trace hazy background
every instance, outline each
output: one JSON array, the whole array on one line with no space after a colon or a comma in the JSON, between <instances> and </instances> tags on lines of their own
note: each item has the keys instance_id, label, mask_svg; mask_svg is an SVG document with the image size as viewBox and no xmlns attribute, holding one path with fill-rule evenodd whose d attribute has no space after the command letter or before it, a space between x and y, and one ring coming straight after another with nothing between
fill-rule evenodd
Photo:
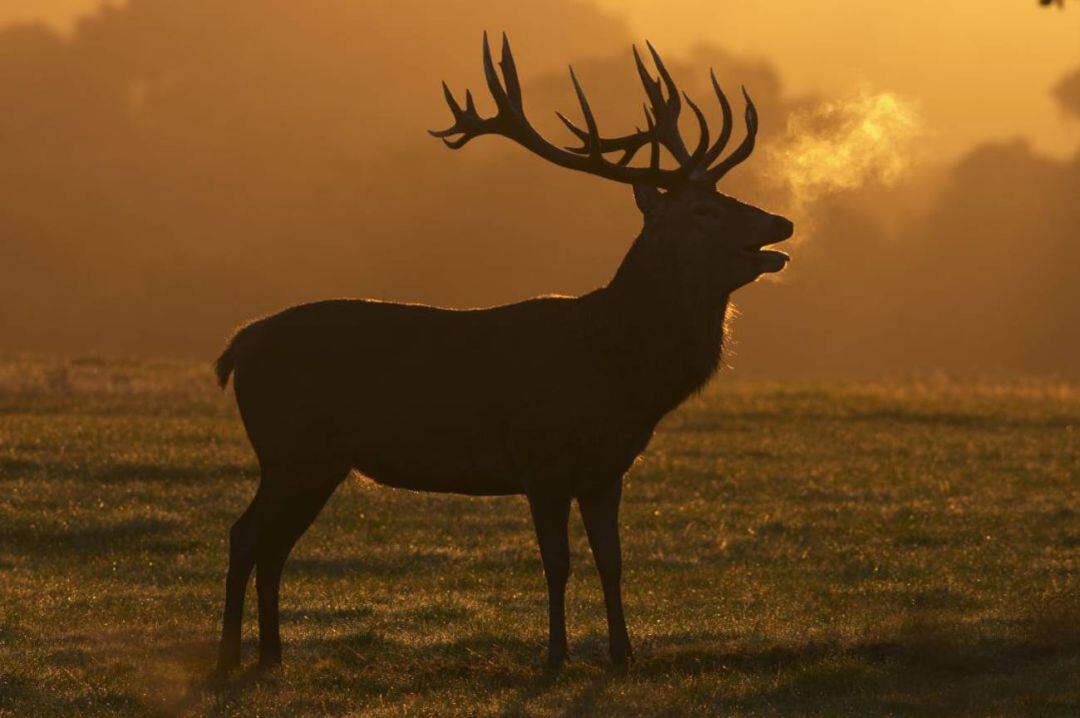
<instances>
[{"instance_id":1,"label":"hazy background","mask_svg":"<svg viewBox=\"0 0 1080 718\"><path fill-rule=\"evenodd\" d=\"M165 355L210 359L233 324L299 301L338 296L369 296L463 307L509 302L540 293L586 291L607 281L640 226L629 188L549 166L502 139L484 138L452 153L424 132L450 123L438 84L473 88L487 109L479 55L481 29L511 33L531 118L553 138L565 138L551 111L577 113L564 66L573 60L606 133L623 132L639 119L641 96L628 47L647 35L665 54L680 84L716 115L706 86L710 64L733 94L746 83L763 115L758 151L720 189L789 214L798 226L791 267L779 279L740 291L732 364L737 375L866 375L934 371L1078 374L1080 365L1080 6L1047 10L1030 1L864 3L851 1L559 0L441 4L424 1L140 0L103 6L79 0L5 0L0 18L0 349L55 353Z\"/></svg>"}]
</instances>

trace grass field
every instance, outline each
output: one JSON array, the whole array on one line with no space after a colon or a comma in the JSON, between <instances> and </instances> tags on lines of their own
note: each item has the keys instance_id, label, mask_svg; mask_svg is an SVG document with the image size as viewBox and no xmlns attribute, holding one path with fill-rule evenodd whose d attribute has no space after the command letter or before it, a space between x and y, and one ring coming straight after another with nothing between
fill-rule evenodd
<instances>
[{"instance_id":1,"label":"grass field","mask_svg":"<svg viewBox=\"0 0 1080 718\"><path fill-rule=\"evenodd\" d=\"M223 686L207 679L216 657L228 528L255 490L256 470L229 395L217 393L207 366L56 360L0 359L0 713L7 715L603 715L1080 715L1080 386L1049 381L961 382L942 379L871 384L743 383L725 375L662 425L647 455L629 476L623 507L626 609L638 660L626 673L608 668L601 596L579 519L572 522L573 568L568 600L572 662L559 677L539 669L546 637L546 592L524 499L469 499L386 490L361 479L347 481L293 554L283 588L284 669L266 677L247 669ZM254 663L254 613L248 603L244 665Z\"/></svg>"}]
</instances>

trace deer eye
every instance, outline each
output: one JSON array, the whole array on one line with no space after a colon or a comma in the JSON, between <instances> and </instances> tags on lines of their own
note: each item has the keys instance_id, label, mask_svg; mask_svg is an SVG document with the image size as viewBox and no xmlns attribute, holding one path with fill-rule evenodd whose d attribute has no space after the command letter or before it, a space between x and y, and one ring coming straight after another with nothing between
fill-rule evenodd
<instances>
[{"instance_id":1,"label":"deer eye","mask_svg":"<svg viewBox=\"0 0 1080 718\"><path fill-rule=\"evenodd\" d=\"M698 205L693 208L693 213L698 216L705 217L716 217L717 215L715 209L709 205Z\"/></svg>"}]
</instances>

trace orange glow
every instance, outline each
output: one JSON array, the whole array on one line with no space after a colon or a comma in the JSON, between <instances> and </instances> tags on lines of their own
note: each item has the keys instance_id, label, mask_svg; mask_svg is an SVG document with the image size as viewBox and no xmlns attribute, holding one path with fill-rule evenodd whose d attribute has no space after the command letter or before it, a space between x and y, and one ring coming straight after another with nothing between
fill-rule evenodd
<instances>
[{"instance_id":1,"label":"orange glow","mask_svg":"<svg viewBox=\"0 0 1080 718\"><path fill-rule=\"evenodd\" d=\"M700 0L476 0L450 5L414 0L355 2L8 0L0 8L0 350L208 357L235 323L294 303L342 295L465 307L505 303L544 293L581 294L608 281L642 224L628 188L543 163L505 141L485 137L450 153L425 132L450 124L438 82L473 90L481 111L490 109L479 64L481 30L507 30L513 40L529 117L557 145L573 142L554 110L581 121L565 68L572 61L606 135L622 134L641 121L642 88L634 76L630 45L648 37L663 54L682 87L716 120L707 71L712 66L741 115L740 84L747 86L761 115L756 154L723 179L719 191L792 217L798 239L782 285L735 295L745 317L735 328L737 370L776 374L934 371L1080 372L1080 287L1070 269L1080 265L1076 197L1080 192L1080 5L1044 10L1034 0L874 3L841 0L746 2Z\"/></svg>"}]
</instances>

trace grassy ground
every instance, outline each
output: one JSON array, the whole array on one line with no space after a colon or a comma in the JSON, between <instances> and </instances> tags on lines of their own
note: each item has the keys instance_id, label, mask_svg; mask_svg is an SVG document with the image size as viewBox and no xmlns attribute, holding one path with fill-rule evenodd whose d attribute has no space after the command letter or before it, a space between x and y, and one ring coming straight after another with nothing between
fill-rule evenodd
<instances>
[{"instance_id":1,"label":"grassy ground","mask_svg":"<svg viewBox=\"0 0 1080 718\"><path fill-rule=\"evenodd\" d=\"M0 359L0 713L15 715L259 714L468 715L1079 715L1080 704L1080 387L1050 382L833 384L739 383L726 376L664 423L645 459L629 477L623 509L627 611L639 661L625 674L608 669L601 597L578 518L572 525L574 561L568 600L573 661L560 677L545 677L539 667L547 629L542 575L524 500L430 496L379 488L362 479L347 482L300 544L286 571L283 599L285 668L268 678L247 670L223 687L206 681L215 656L228 527L255 490L255 468L230 399L215 392L207 366ZM244 659L254 661L253 635L249 629Z\"/></svg>"}]
</instances>

